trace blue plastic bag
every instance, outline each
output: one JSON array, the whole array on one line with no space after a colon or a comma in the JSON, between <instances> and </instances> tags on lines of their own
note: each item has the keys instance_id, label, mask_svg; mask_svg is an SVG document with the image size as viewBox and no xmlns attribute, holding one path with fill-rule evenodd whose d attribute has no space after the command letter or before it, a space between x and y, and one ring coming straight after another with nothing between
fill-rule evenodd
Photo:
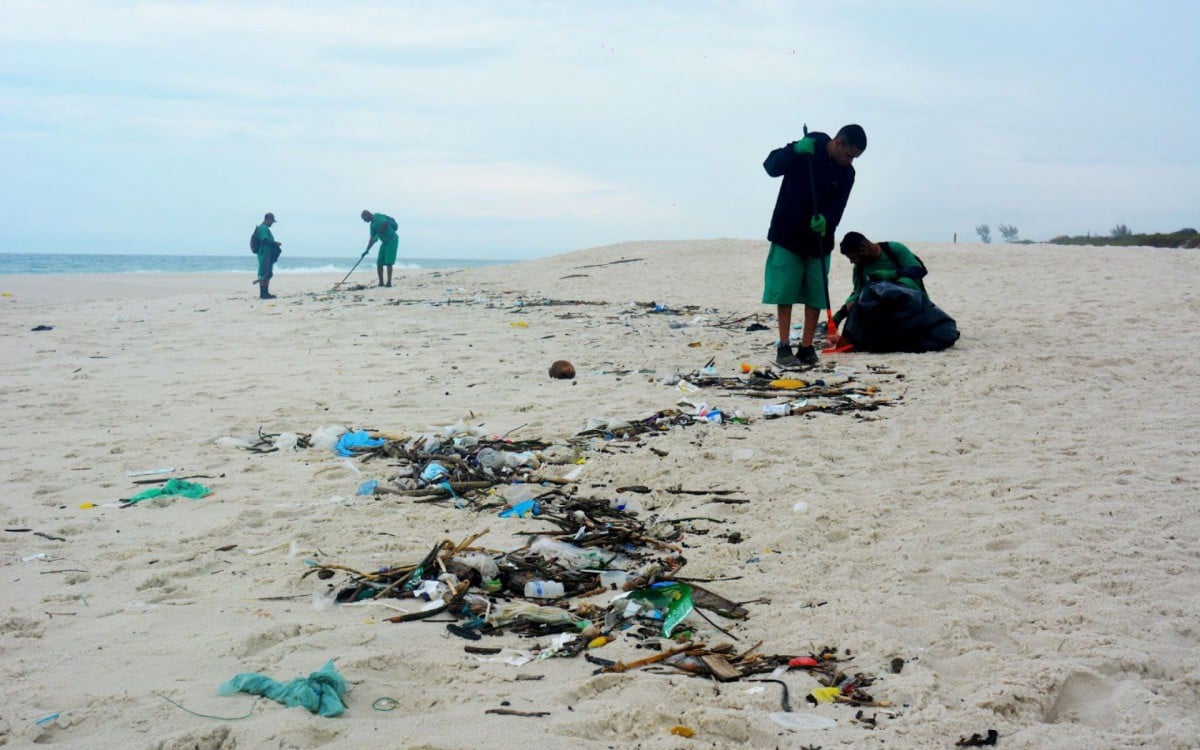
<instances>
[{"instance_id":1,"label":"blue plastic bag","mask_svg":"<svg viewBox=\"0 0 1200 750\"><path fill-rule=\"evenodd\" d=\"M339 455L346 456L351 456L355 455L353 448L371 448L383 445L386 441L382 439L373 438L365 431L360 430L343 434L336 445L335 450Z\"/></svg>"}]
</instances>

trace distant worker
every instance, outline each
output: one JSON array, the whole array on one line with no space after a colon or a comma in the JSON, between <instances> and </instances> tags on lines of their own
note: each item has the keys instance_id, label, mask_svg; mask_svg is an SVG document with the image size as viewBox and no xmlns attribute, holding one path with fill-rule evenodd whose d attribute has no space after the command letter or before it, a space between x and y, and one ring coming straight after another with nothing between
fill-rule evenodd
<instances>
[{"instance_id":1,"label":"distant worker","mask_svg":"<svg viewBox=\"0 0 1200 750\"><path fill-rule=\"evenodd\" d=\"M370 238L364 254L368 253L376 241L380 242L377 260L377 271L380 286L392 287L393 268L396 260L398 245L398 226L396 220L382 213L373 213L367 210L363 210L360 217L370 225ZM384 273L386 267L386 284Z\"/></svg>"},{"instance_id":2,"label":"distant worker","mask_svg":"<svg viewBox=\"0 0 1200 750\"><path fill-rule=\"evenodd\" d=\"M945 349L953 345L960 336L955 320L930 301L923 282L928 272L923 262L904 245L898 242L872 242L859 232L847 232L841 243L841 252L853 265L853 290L834 317L835 324L845 321L841 336L834 329L829 332L830 345L852 344L856 349L874 352L921 352Z\"/></svg>"},{"instance_id":3,"label":"distant worker","mask_svg":"<svg viewBox=\"0 0 1200 750\"><path fill-rule=\"evenodd\" d=\"M258 277L253 283L260 286L260 299L273 299L277 297L269 292L270 281L273 276L273 266L280 256L281 252L281 243L274 240L270 227L276 222L273 213L266 213L262 224L257 226L253 235L251 243L252 251L258 256Z\"/></svg>"},{"instance_id":4,"label":"distant worker","mask_svg":"<svg viewBox=\"0 0 1200 750\"><path fill-rule=\"evenodd\" d=\"M821 308L831 308L828 293L829 257L834 247L834 234L841 219L855 180L853 161L865 151L867 143L864 129L855 123L842 127L834 138L820 132L807 133L803 138L771 152L763 165L769 176L783 178L767 235L771 244L765 267L762 303L777 305L778 338L776 361L781 367L814 366L820 361L812 344ZM793 355L790 340L792 309L795 304L804 304L804 320L800 345Z\"/></svg>"}]
</instances>

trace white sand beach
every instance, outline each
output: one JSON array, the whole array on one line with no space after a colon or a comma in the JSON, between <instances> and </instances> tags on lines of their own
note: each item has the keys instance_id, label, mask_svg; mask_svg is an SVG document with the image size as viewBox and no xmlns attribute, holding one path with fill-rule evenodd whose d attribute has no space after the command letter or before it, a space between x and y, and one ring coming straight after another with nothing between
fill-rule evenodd
<instances>
[{"instance_id":1,"label":"white sand beach","mask_svg":"<svg viewBox=\"0 0 1200 750\"><path fill-rule=\"evenodd\" d=\"M931 298L957 319L963 338L944 353L826 357L893 402L877 411L762 419L762 399L718 388L687 396L668 382L712 362L722 376L741 377L740 364L767 365L774 354L773 308L759 304L766 242L720 239L619 244L505 266L398 274L394 288L328 292L339 276L278 274L271 301L259 301L247 275L0 276L0 381L5 429L0 440L0 746L86 748L497 748L876 747L897 750L953 747L958 739L996 729L1000 749L1200 747L1200 401L1197 397L1200 257L1194 250L908 243L928 264ZM618 486L646 485L645 514L712 519L687 523L682 571L749 610L746 620L715 619L740 651L800 655L835 646L888 708L804 702L816 679L798 668L784 674L794 712L836 719L833 729L794 731L779 725L780 685L694 676L665 667L601 674L580 656L509 664L501 657L551 641L503 634L479 642L506 649L498 658L468 654L444 621L389 623L385 607L315 606L312 593L326 590L306 560L364 570L417 562L436 543L486 531L477 546L512 551L541 523L392 495L355 496L364 479L386 481L395 469L314 449L257 454L216 441L336 425L414 437L462 420L492 436L565 442L593 418L638 419L686 398L747 415L750 424L693 425L632 442L596 442L582 453L579 492L616 498ZM345 715L330 719L247 695L217 696L219 683L252 670L282 680L308 675L331 659L350 684ZM167 498L117 508L118 501L144 489L125 473L170 468L214 490L205 499ZM652 654L620 634L595 655L629 662ZM830 282L835 300L849 292L849 264L836 255ZM700 641L732 641L695 614L686 622ZM743 505L667 489L735 490ZM575 364L575 380L550 380L546 369L559 358ZM771 331L713 324L758 315ZM686 311L673 317L649 312L650 301ZM371 708L380 697L396 699L393 711ZM501 707L538 716L485 713ZM390 600L410 612L420 602Z\"/></svg>"}]
</instances>

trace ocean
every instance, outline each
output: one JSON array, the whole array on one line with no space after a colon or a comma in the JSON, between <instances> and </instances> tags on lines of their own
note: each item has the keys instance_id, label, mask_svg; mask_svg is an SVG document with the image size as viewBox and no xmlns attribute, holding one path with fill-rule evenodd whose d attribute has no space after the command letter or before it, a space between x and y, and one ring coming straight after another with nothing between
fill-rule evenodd
<instances>
[{"instance_id":1,"label":"ocean","mask_svg":"<svg viewBox=\"0 0 1200 750\"><path fill-rule=\"evenodd\" d=\"M40 254L0 253L0 274L94 274L117 273L256 273L256 258L248 253L241 255L209 256L199 255ZM358 259L358 255L346 257L294 257L284 253L275 266L275 273L347 273ZM486 266L514 262L510 260L399 258L396 265L397 269L445 269ZM372 253L359 264L359 270L366 268L373 270L374 258Z\"/></svg>"}]
</instances>

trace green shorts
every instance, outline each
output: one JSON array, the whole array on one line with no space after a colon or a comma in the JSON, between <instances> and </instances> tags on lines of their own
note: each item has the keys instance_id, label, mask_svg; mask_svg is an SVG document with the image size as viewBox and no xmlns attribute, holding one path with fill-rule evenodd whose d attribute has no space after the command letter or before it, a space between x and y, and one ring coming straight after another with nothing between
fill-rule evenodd
<instances>
[{"instance_id":1,"label":"green shorts","mask_svg":"<svg viewBox=\"0 0 1200 750\"><path fill-rule=\"evenodd\" d=\"M390 266L395 264L397 256L398 246L398 236L393 236L381 241L377 259L377 266Z\"/></svg>"},{"instance_id":2,"label":"green shorts","mask_svg":"<svg viewBox=\"0 0 1200 750\"><path fill-rule=\"evenodd\" d=\"M762 302L766 304L787 305L801 304L823 310L829 306L826 297L828 266L828 256L817 258L804 258L772 242L765 267Z\"/></svg>"}]
</instances>

